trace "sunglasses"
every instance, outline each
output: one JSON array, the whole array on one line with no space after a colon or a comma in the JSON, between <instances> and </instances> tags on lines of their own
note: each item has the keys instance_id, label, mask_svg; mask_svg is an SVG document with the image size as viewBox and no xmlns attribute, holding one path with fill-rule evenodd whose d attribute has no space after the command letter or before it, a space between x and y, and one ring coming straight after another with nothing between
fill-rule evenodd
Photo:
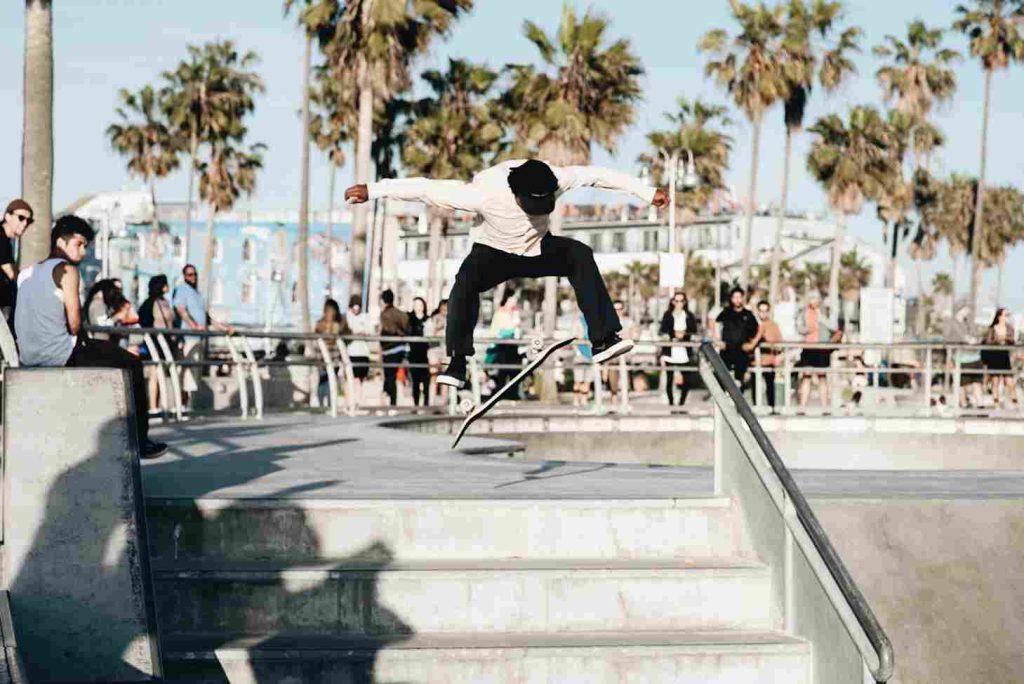
<instances>
[{"instance_id":1,"label":"sunglasses","mask_svg":"<svg viewBox=\"0 0 1024 684\"><path fill-rule=\"evenodd\" d=\"M34 218L29 215L27 215L16 213L12 213L13 216L18 219L23 223L27 225L32 225L34 222Z\"/></svg>"},{"instance_id":2,"label":"sunglasses","mask_svg":"<svg viewBox=\"0 0 1024 684\"><path fill-rule=\"evenodd\" d=\"M197 273L195 272L188 272L184 274L184 277L189 278L197 277Z\"/></svg>"}]
</instances>

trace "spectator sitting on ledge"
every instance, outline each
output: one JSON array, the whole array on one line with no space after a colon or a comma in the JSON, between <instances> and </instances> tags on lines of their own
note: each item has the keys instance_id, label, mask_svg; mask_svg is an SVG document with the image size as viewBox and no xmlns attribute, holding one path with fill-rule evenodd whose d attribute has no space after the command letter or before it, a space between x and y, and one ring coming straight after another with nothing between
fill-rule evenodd
<instances>
[{"instance_id":1,"label":"spectator sitting on ledge","mask_svg":"<svg viewBox=\"0 0 1024 684\"><path fill-rule=\"evenodd\" d=\"M51 249L49 257L21 272L18 279L19 305L15 311L15 325L19 342L21 363L26 366L108 367L129 370L131 380L141 458L155 458L166 450L166 444L149 441L148 433L147 393L140 359L111 341L89 339L82 330L82 307L79 298L80 277L78 268L95 233L86 221L74 215L66 215L57 220L51 234Z\"/></svg>"}]
</instances>

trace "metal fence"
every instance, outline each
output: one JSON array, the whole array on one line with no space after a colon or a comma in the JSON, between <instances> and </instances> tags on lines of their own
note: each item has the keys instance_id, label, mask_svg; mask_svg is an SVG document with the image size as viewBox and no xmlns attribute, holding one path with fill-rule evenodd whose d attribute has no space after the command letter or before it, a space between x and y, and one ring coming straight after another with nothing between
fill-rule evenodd
<instances>
[{"instance_id":1,"label":"metal fence","mask_svg":"<svg viewBox=\"0 0 1024 684\"><path fill-rule=\"evenodd\" d=\"M993 404L984 390L1000 379L1017 390L1021 381L1020 363L1024 347L912 343L882 344L773 343L770 355L755 349L748 373L748 386L757 412L783 414L843 412L858 415L984 415L1019 416L1014 405L1008 410ZM89 327L90 334L115 334L146 345L150 356L144 363L155 368L164 415L179 419L189 410L182 398L184 374L201 368L224 367L237 382L239 408L243 418L264 416L265 386L271 368L303 366L317 369L326 382L326 410L331 416L378 410L411 410L409 406L360 405L357 401L355 368L425 368L436 374L441 363L386 362L380 354L380 343L426 344L440 352L444 340L438 337L339 336L278 331L186 331L178 329ZM585 359L585 339L556 353L537 374L551 372L564 377L585 375L593 390L588 408L596 412L663 412L667 371L678 373L690 390L703 389L696 364L698 342L640 339L633 353L600 367ZM534 338L510 339L477 338L477 354L470 358L467 388L460 393L447 390L442 404L419 409L458 414L460 397L479 404L498 370L521 370L521 364L487 363L485 351L492 345L514 345L519 359L529 354ZM977 361L983 351L1010 355L1011 370L989 369ZM368 344L372 352L370 360L353 362L347 346L358 339ZM800 361L807 348L827 355L827 367L808 367ZM689 361L681 365L665 364L665 353L669 347L685 347ZM801 383L817 383L817 397L801 407L798 390ZM181 340L203 340L198 353L182 355ZM765 381L774 379L776 407L767 406ZM542 399L548 405L563 402L548 392ZM821 386L828 388L828 404L821 405ZM290 345L289 354L277 353L281 344ZM702 411L703 397L694 400L696 411ZM961 396L970 394L972 404L961 404ZM541 401L540 392L529 392L532 401ZM11 354L5 353L5 362L12 364Z\"/></svg>"}]
</instances>

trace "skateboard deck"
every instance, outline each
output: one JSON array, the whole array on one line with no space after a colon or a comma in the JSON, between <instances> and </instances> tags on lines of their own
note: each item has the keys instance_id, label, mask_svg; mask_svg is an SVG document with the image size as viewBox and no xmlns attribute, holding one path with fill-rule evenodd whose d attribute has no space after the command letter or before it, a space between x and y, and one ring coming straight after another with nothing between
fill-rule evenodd
<instances>
[{"instance_id":1,"label":"skateboard deck","mask_svg":"<svg viewBox=\"0 0 1024 684\"><path fill-rule=\"evenodd\" d=\"M575 341L575 337L572 337L557 341L545 348L542 341L538 339L531 342L531 346L536 355L526 366L506 384L480 405L474 408L470 402L464 402L463 407L467 414L450 447L455 448L470 426L498 403L509 391L515 387L549 358L556 351L565 347Z\"/></svg>"}]
</instances>

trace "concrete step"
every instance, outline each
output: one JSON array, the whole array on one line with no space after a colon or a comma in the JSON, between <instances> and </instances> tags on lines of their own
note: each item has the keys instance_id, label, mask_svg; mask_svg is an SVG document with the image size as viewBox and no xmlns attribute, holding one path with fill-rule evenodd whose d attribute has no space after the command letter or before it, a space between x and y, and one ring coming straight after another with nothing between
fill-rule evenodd
<instances>
[{"instance_id":1,"label":"concrete step","mask_svg":"<svg viewBox=\"0 0 1024 684\"><path fill-rule=\"evenodd\" d=\"M481 561L470 563L323 564L279 566L276 562L183 567L156 562L153 569L160 622L165 633L224 631L245 633L296 630L315 633L360 632L368 634L436 632L531 632L585 630L770 629L772 625L769 570L763 564L743 559L727 558L692 561L624 561L603 559L588 561Z\"/></svg>"},{"instance_id":2,"label":"concrete step","mask_svg":"<svg viewBox=\"0 0 1024 684\"><path fill-rule=\"evenodd\" d=\"M738 508L727 498L597 500L593 499L529 500L425 500L201 499L147 499L151 556L155 558L226 560L279 559L295 562L333 558L366 559L383 562L395 559L411 560L541 558L648 558L753 556Z\"/></svg>"},{"instance_id":3,"label":"concrete step","mask_svg":"<svg viewBox=\"0 0 1024 684\"><path fill-rule=\"evenodd\" d=\"M539 634L425 634L372 638L343 636L326 638L276 636L230 639L214 636L165 639L162 646L168 682L252 684L331 684L357 682L404 682L420 684L616 684L629 683L718 684L810 684L810 644L775 632L737 631L733 632L615 632Z\"/></svg>"}]
</instances>

